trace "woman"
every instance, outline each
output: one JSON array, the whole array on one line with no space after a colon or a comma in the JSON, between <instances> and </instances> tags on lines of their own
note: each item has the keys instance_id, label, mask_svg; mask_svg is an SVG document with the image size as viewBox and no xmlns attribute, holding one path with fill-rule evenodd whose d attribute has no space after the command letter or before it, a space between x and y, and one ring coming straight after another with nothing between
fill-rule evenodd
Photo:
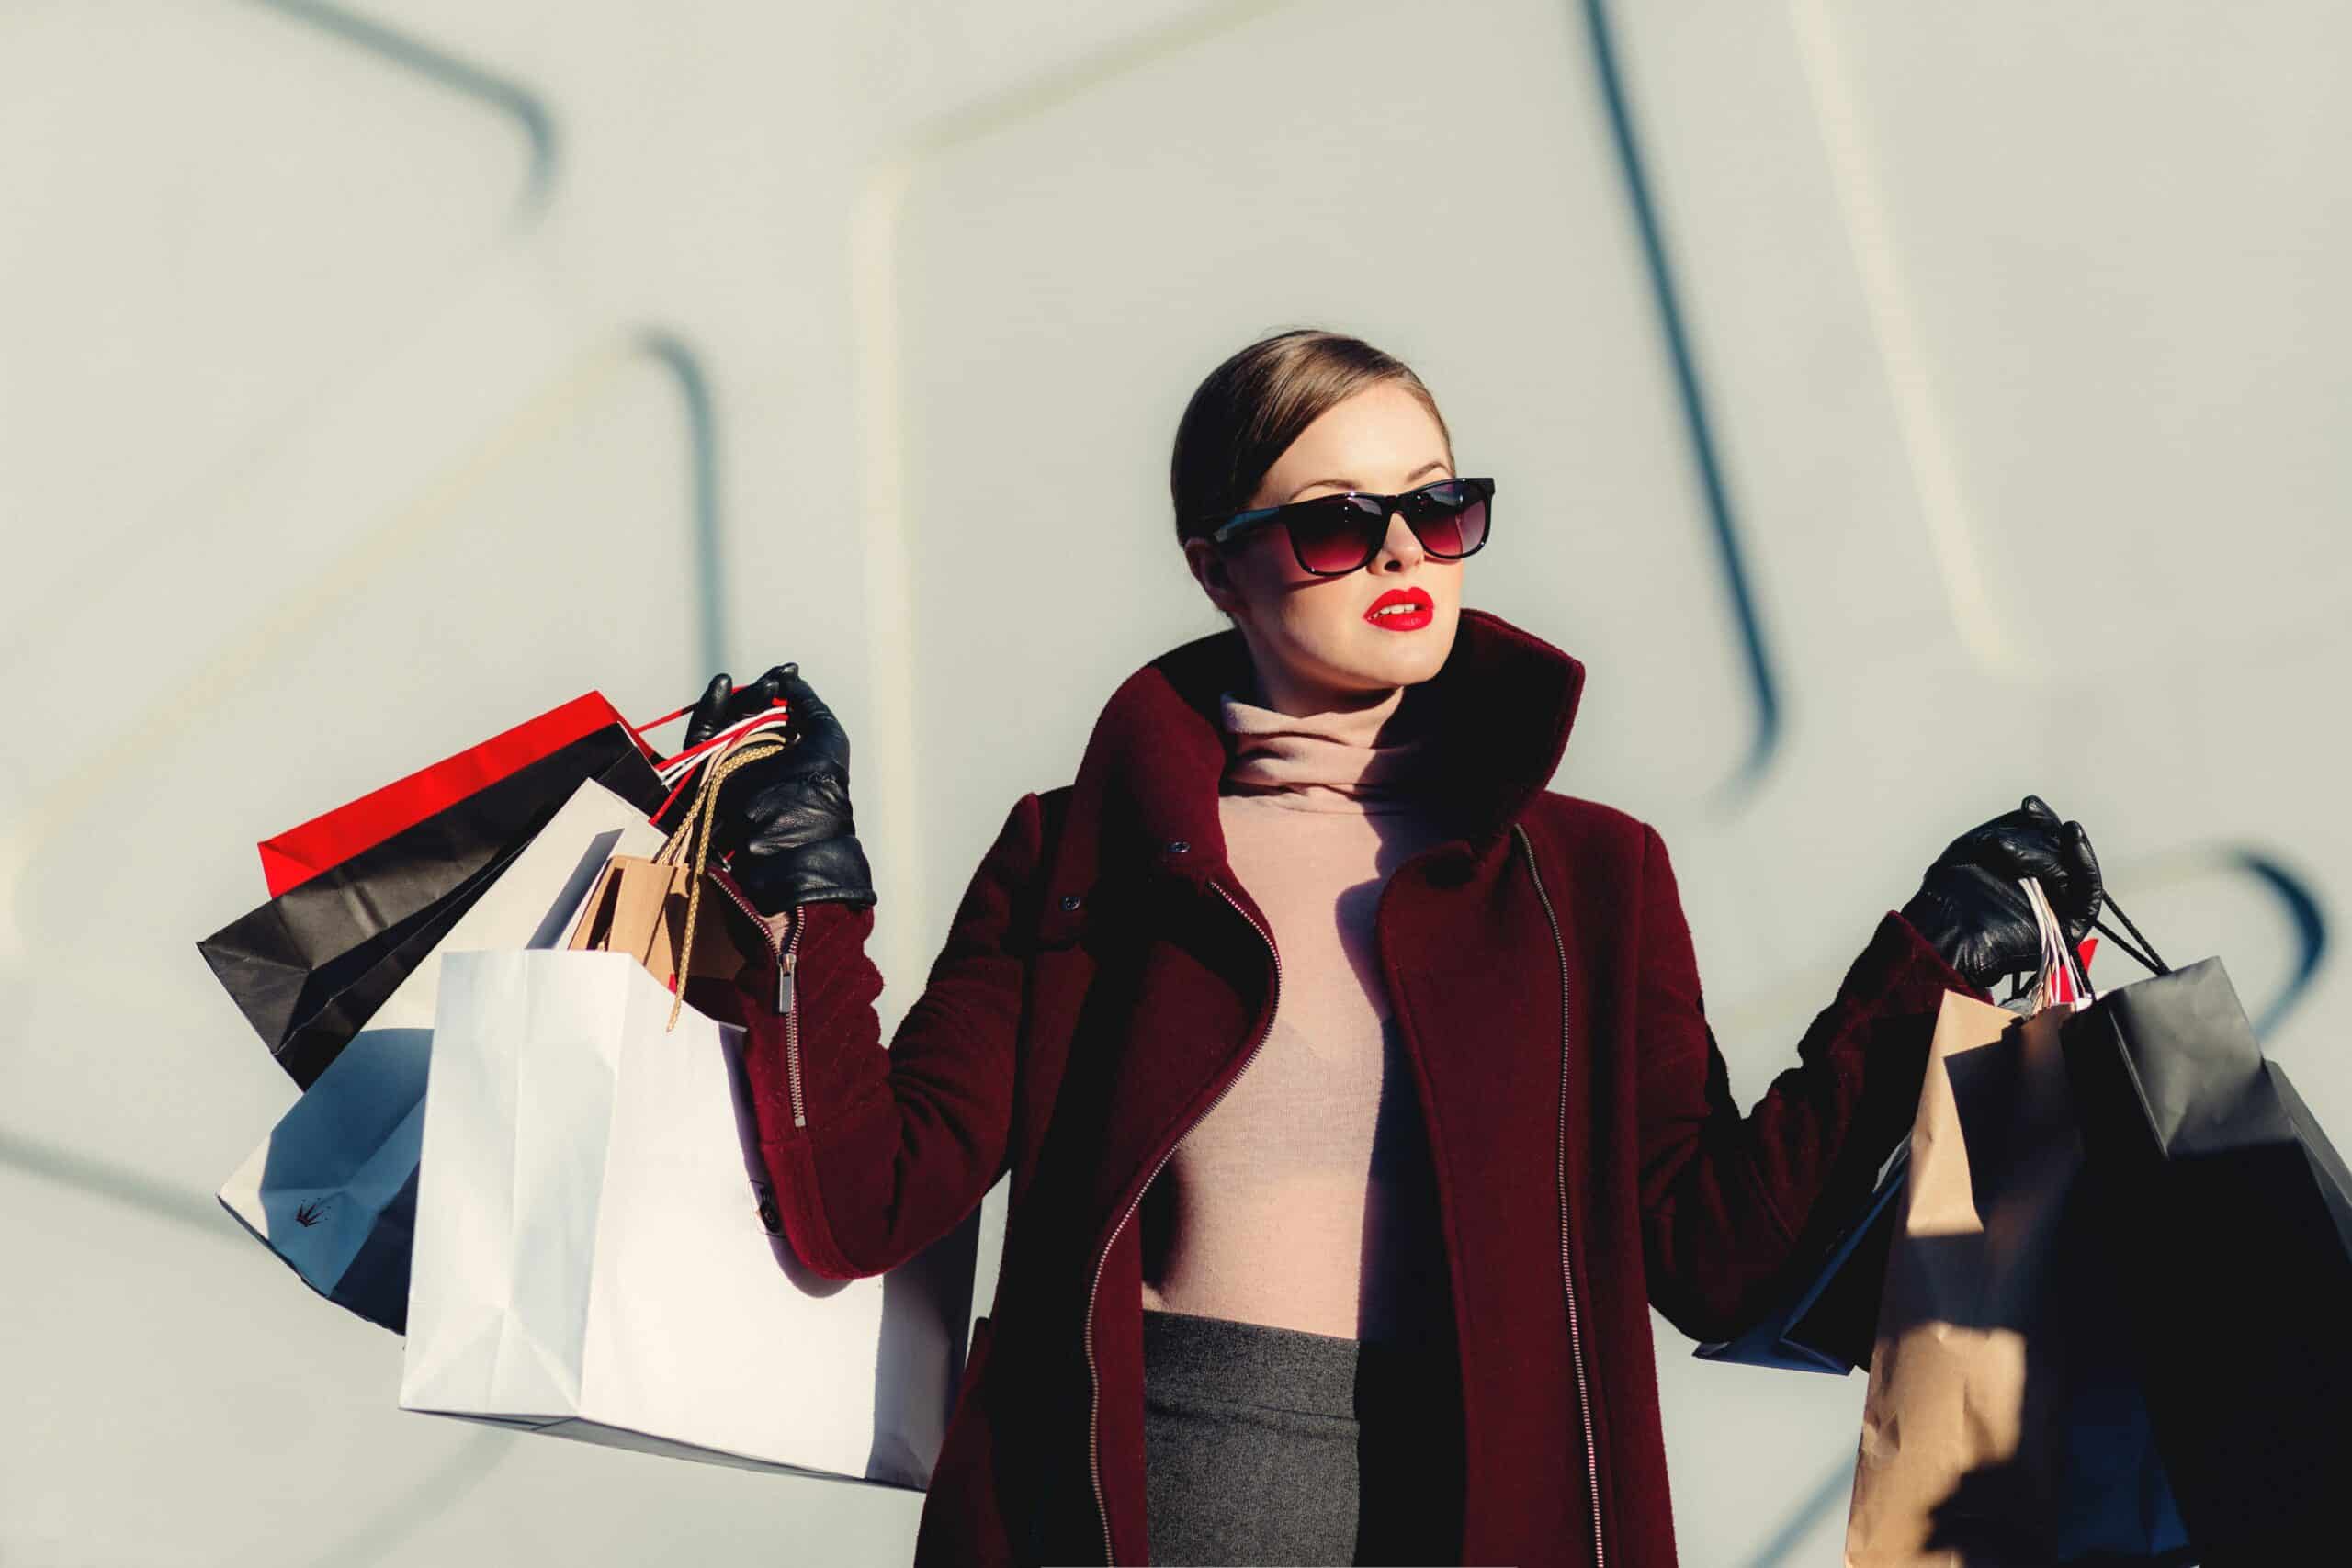
<instances>
[{"instance_id":1,"label":"woman","mask_svg":"<svg viewBox=\"0 0 2352 1568\"><path fill-rule=\"evenodd\" d=\"M690 737L786 696L797 743L730 780L719 806L731 879L779 937L778 971L700 1000L745 1024L764 1156L797 1255L830 1278L885 1271L953 1228L1009 1170L1011 1212L996 1298L976 1337L918 1533L918 1563L1380 1561L1667 1565L1675 1560L1647 1307L1696 1338L1723 1338L1754 1318L1807 1238L1850 1207L1909 1123L1939 998L2037 965L2041 946L2016 876L2039 874L2077 939L2102 897L2087 839L2035 800L1954 840L1902 912L1887 912L1770 1092L1744 1118L1729 1097L1664 843L1629 814L1549 791L1578 704L1582 664L1493 615L1463 607L1464 562L1486 542L1489 485L1462 474L1432 397L1408 367L1351 337L1294 331L1249 346L1207 378L1181 420L1171 471L1177 534L1197 584L1232 626L1151 660L1109 697L1071 784L1021 797L978 867L923 989L885 1053L873 1007L881 978L863 952L876 898L850 812L847 736L792 664L740 692L714 679Z\"/></svg>"}]
</instances>

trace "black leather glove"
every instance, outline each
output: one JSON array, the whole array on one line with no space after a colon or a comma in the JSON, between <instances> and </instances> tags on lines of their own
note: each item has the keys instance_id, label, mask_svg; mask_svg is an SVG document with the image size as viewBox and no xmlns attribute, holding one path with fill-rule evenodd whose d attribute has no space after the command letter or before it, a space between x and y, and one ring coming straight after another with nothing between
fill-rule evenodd
<instances>
[{"instance_id":1,"label":"black leather glove","mask_svg":"<svg viewBox=\"0 0 2352 1568\"><path fill-rule=\"evenodd\" d=\"M2039 796L2028 795L2019 809L1998 816L1956 838L1928 869L1918 890L1900 912L1957 972L1985 991L2003 975L2038 972L2042 955L2038 929L2018 878L2038 878L2072 946L2079 946L2105 902L2099 870L2086 833L2079 822L2062 820Z\"/></svg>"},{"instance_id":2,"label":"black leather glove","mask_svg":"<svg viewBox=\"0 0 2352 1568\"><path fill-rule=\"evenodd\" d=\"M729 856L727 872L763 915L775 916L797 904L834 901L868 908L877 902L866 857L854 834L848 784L850 739L831 711L798 674L796 662L772 668L750 686L736 692L727 672L715 675L689 718L685 739L691 748L729 724L772 707L778 695L789 705L785 750L741 765L722 783L714 815L713 854Z\"/></svg>"}]
</instances>

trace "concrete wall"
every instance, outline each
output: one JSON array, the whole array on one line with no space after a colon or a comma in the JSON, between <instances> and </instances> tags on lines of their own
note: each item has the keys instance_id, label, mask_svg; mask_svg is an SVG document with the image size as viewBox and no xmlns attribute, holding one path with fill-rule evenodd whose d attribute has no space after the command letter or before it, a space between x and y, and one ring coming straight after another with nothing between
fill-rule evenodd
<instances>
[{"instance_id":1,"label":"concrete wall","mask_svg":"<svg viewBox=\"0 0 2352 1568\"><path fill-rule=\"evenodd\" d=\"M1220 624L1184 575L1166 523L1166 451L1185 396L1227 352L1295 323L1356 332L1415 364L1442 400L1466 470L1498 476L1498 530L1466 592L1589 661L1588 702L1556 786L1649 817L1673 844L1717 1027L1743 1101L1759 1094L1872 926L1951 834L2036 790L2090 827L2124 907L2175 962L2218 951L2320 1114L2352 1136L2351 999L2328 935L2352 863L2343 818L2347 372L2343 59L2352 17L2325 5L1870 6L1292 0L820 6L20 0L0 10L0 1561L14 1565L904 1562L920 1500L480 1430L394 1409L399 1342L316 1301L221 1215L209 1195L293 1097L192 947L261 897L254 840L592 685L647 716L686 701L707 672L797 659L856 738L858 813L879 881L885 1029L903 1015L977 856L1017 795L1068 781L1101 701L1136 663ZM1661 1322L1659 1362L1686 1562L1834 1562L1863 1383L1699 1365Z\"/></svg>"}]
</instances>

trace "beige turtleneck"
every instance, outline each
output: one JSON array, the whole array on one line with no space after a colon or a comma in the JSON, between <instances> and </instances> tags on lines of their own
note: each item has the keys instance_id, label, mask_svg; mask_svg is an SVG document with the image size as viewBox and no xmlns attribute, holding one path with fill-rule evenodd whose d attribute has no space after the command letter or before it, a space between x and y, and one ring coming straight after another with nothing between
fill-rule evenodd
<instances>
[{"instance_id":1,"label":"beige turtleneck","mask_svg":"<svg viewBox=\"0 0 2352 1568\"><path fill-rule=\"evenodd\" d=\"M1426 787L1440 765L1434 737L1405 730L1400 687L1374 707L1293 717L1225 693L1220 712L1229 756L1220 793L1220 817L1233 874L1268 917L1280 962L1280 988L1272 1029L1241 1076L1173 1152L1143 1203L1144 1306L1368 1340L1426 1339L1450 1324L1450 1297L1418 1093L1380 972L1372 920L1383 886L1397 865L1446 837Z\"/></svg>"}]
</instances>

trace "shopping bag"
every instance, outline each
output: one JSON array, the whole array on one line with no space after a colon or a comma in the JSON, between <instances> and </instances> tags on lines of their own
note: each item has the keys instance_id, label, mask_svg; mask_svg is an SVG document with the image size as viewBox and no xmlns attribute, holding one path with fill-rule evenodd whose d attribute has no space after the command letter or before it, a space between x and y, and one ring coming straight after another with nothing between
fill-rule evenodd
<instances>
[{"instance_id":1,"label":"shopping bag","mask_svg":"<svg viewBox=\"0 0 2352 1568\"><path fill-rule=\"evenodd\" d=\"M592 883L616 851L650 852L662 840L640 810L593 780L584 783L452 926L217 1192L221 1204L315 1291L372 1323L401 1332L406 1319L412 1231L426 1077L441 954L473 948L553 947L574 918Z\"/></svg>"},{"instance_id":2,"label":"shopping bag","mask_svg":"<svg viewBox=\"0 0 2352 1568\"><path fill-rule=\"evenodd\" d=\"M917 1489L926 1484L945 1429L961 1361L977 1248L978 1212L899 1269L843 1282L811 1274L759 1214L760 1155L741 1061L742 1031L684 1007L628 953L532 951L454 953L444 959L426 1108L401 1406L693 1459Z\"/></svg>"},{"instance_id":3,"label":"shopping bag","mask_svg":"<svg viewBox=\"0 0 2352 1568\"><path fill-rule=\"evenodd\" d=\"M729 913L740 922L756 919L754 911L736 907L733 898L708 877L707 861L720 784L740 767L785 749L775 737L747 737L717 754L703 771L689 807L667 840L652 856L614 855L589 896L567 946L573 950L625 952L637 959L664 986L682 998L684 980L701 975L732 982L741 977L748 963L743 945L729 933ZM705 892L720 912L718 919L703 919Z\"/></svg>"},{"instance_id":4,"label":"shopping bag","mask_svg":"<svg viewBox=\"0 0 2352 1568\"><path fill-rule=\"evenodd\" d=\"M2151 951L2144 959L2155 976L2110 990L2066 1023L2063 1039L2106 1262L2127 1305L2128 1340L2184 1517L2207 1565L2332 1561L2352 1450L2352 1173L2280 1066L2265 1057L2220 957L2170 969Z\"/></svg>"},{"instance_id":5,"label":"shopping bag","mask_svg":"<svg viewBox=\"0 0 2352 1568\"><path fill-rule=\"evenodd\" d=\"M311 878L198 943L207 964L288 1075L307 1089L353 1035L583 780L594 778L646 813L658 808L664 795L659 778L626 726L609 725L568 744Z\"/></svg>"},{"instance_id":6,"label":"shopping bag","mask_svg":"<svg viewBox=\"0 0 2352 1568\"><path fill-rule=\"evenodd\" d=\"M1907 1174L1910 1145L1906 1138L1883 1160L1871 1192L1842 1227L1795 1272L1793 1287L1741 1335L1694 1348L1697 1359L1840 1375L1869 1363L1876 1336L1881 1292L1898 1213L1897 1201ZM2078 969L2086 976L2098 939L2087 936L2078 946ZM2051 1000L2071 1000L2063 969L2052 980Z\"/></svg>"},{"instance_id":7,"label":"shopping bag","mask_svg":"<svg viewBox=\"0 0 2352 1568\"><path fill-rule=\"evenodd\" d=\"M620 714L599 694L594 691L264 841L258 846L267 888L273 898L582 737L612 725L627 726Z\"/></svg>"},{"instance_id":8,"label":"shopping bag","mask_svg":"<svg viewBox=\"0 0 2352 1568\"><path fill-rule=\"evenodd\" d=\"M1945 994L1931 1043L1880 1303L1846 1540L1847 1568L2009 1568L2084 1562L2184 1562L2187 1544L2131 1370L2114 1345L2121 1308L2098 1269L2086 1266L2089 1219L2075 1179L2083 1163L2060 1045L2060 1026L2082 1002L2085 988L2038 882L2023 883L2044 937L2042 969L2018 1013L1955 991Z\"/></svg>"},{"instance_id":9,"label":"shopping bag","mask_svg":"<svg viewBox=\"0 0 2352 1568\"><path fill-rule=\"evenodd\" d=\"M1886 1160L1865 1203L1800 1277L1795 1290L1748 1330L1730 1339L1696 1346L1692 1355L1701 1359L1842 1375L1869 1362L1878 1321L1879 1297L1908 1167L1909 1145L1906 1140Z\"/></svg>"},{"instance_id":10,"label":"shopping bag","mask_svg":"<svg viewBox=\"0 0 2352 1568\"><path fill-rule=\"evenodd\" d=\"M615 723L630 730L668 786L695 771L708 752L750 731L783 728L788 721L788 705L779 698L769 709L739 720L698 744L665 759L643 741L644 735L692 711L684 707L642 726L631 727L602 694L592 692L259 844L268 892L277 896L587 734Z\"/></svg>"}]
</instances>

